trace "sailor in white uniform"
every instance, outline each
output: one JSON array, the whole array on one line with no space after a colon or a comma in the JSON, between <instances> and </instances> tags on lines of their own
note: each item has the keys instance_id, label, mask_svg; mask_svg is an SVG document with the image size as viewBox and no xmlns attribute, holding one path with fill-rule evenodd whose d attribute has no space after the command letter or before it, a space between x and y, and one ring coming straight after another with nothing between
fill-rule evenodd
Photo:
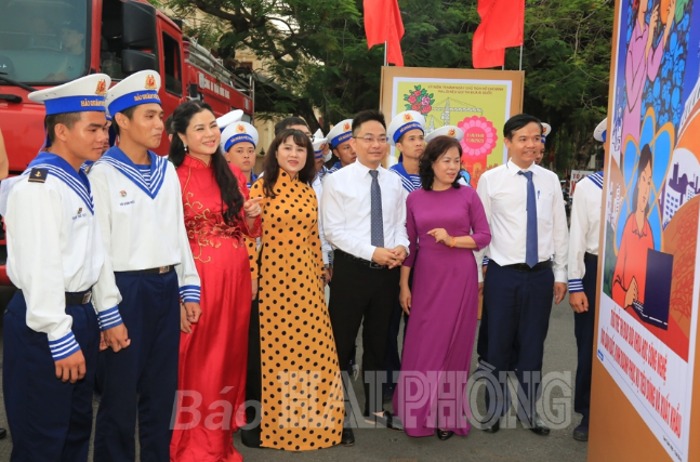
<instances>
[{"instance_id":1,"label":"sailor in white uniform","mask_svg":"<svg viewBox=\"0 0 700 462\"><path fill-rule=\"evenodd\" d=\"M150 150L158 148L164 128L159 97L160 77L156 71L142 71L131 75L108 91L107 104L119 137L118 145L109 149L90 171L98 218L103 234L104 244L112 260L113 277L123 297L119 310L133 342L130 348L118 353L107 351L100 355L97 382L101 397L96 426L94 458L100 460L135 460L135 429L138 411L141 460L169 461L170 424L177 387L178 355L181 315L193 322L198 321L200 286L184 225L180 184L174 166Z\"/></svg>"},{"instance_id":2,"label":"sailor in white uniform","mask_svg":"<svg viewBox=\"0 0 700 462\"><path fill-rule=\"evenodd\" d=\"M130 344L118 310L119 292L109 281L107 261L88 179L80 167L85 161L99 159L106 137L105 94L111 80L106 74L94 74L56 87L31 93L28 99L46 106L47 139L45 146L23 174L13 183L8 195L6 216L8 260L7 275L18 289L8 306L4 319L3 385L8 420L13 440L12 461L87 461L92 422L92 398L101 329L103 342L118 351ZM98 281L102 282L99 290L93 288Z\"/></svg>"}]
</instances>

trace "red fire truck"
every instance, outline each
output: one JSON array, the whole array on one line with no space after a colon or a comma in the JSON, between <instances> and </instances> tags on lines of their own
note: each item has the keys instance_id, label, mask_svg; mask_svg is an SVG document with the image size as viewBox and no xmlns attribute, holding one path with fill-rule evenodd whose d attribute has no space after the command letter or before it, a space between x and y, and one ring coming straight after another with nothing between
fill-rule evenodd
<instances>
[{"instance_id":1,"label":"red fire truck","mask_svg":"<svg viewBox=\"0 0 700 462\"><path fill-rule=\"evenodd\" d=\"M0 119L9 157L11 172L21 172L36 154L43 140L43 108L27 100L28 91L45 88L94 72L103 72L118 80L134 72L145 69L158 69L162 79L161 98L166 115L187 98L202 99L211 105L217 115L240 108L251 118L253 113L252 85L250 81L235 77L209 51L186 38L177 24L144 0L0 0ZM168 148L167 139L159 151L164 154Z\"/></svg>"},{"instance_id":2,"label":"red fire truck","mask_svg":"<svg viewBox=\"0 0 700 462\"><path fill-rule=\"evenodd\" d=\"M104 72L116 81L139 70L152 69L159 71L162 83L160 97L167 117L178 104L188 99L202 99L211 105L217 116L234 109L242 109L248 121L254 114L252 80L236 77L206 49L185 37L177 24L144 0L0 0L0 126L4 135L11 173L20 173L36 155L44 140L43 107L28 100L27 95L33 90L46 88L95 72ZM165 136L158 153L165 154L169 148ZM8 283L3 265L0 269L0 284ZM0 250L0 263L4 263L4 244Z\"/></svg>"}]
</instances>

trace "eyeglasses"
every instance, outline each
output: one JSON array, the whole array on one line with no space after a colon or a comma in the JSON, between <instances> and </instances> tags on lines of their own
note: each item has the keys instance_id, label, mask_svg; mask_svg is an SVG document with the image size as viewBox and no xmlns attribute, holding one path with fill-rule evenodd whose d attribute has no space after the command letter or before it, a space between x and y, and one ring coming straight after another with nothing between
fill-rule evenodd
<instances>
[{"instance_id":1,"label":"eyeglasses","mask_svg":"<svg viewBox=\"0 0 700 462\"><path fill-rule=\"evenodd\" d=\"M376 137L367 135L369 136L358 137L354 137L355 139L360 140L367 144L372 144L377 143L381 145L386 144L388 141L387 137L385 136Z\"/></svg>"}]
</instances>

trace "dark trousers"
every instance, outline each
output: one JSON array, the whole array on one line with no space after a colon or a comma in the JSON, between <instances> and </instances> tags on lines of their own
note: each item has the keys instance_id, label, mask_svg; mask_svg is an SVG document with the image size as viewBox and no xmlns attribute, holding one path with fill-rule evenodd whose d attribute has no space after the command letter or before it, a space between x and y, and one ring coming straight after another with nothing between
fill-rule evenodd
<instances>
[{"instance_id":1,"label":"dark trousers","mask_svg":"<svg viewBox=\"0 0 700 462\"><path fill-rule=\"evenodd\" d=\"M397 297L396 301L392 309L388 337L386 362L387 384L384 390L393 392L401 367L401 360L400 360L402 348L399 347L400 322L404 318L404 330L403 328L404 340L409 317L405 315ZM411 272L409 278L409 287L412 289L413 272Z\"/></svg>"},{"instance_id":2,"label":"dark trousers","mask_svg":"<svg viewBox=\"0 0 700 462\"><path fill-rule=\"evenodd\" d=\"M260 422L260 416L257 415L258 410L251 405L251 403L261 404L262 400L261 356L260 345L260 328L259 299L256 297L251 304L251 310L249 326L249 337L247 361L246 391L245 398L247 403L246 412L246 422L249 426L240 430L243 443L248 446L259 446L261 433ZM254 426L249 425L255 422L258 424Z\"/></svg>"},{"instance_id":3,"label":"dark trousers","mask_svg":"<svg viewBox=\"0 0 700 462\"><path fill-rule=\"evenodd\" d=\"M175 270L165 274L148 274L136 272L115 272L117 285L123 298L119 306L121 316L127 329L131 343L129 347L115 354L110 348L100 353L98 372L101 396L96 422L94 457L97 462L135 461L135 428L138 409L140 453L142 462L169 461L169 449L171 434L171 422L177 385L180 316L178 282Z\"/></svg>"},{"instance_id":4,"label":"dark trousers","mask_svg":"<svg viewBox=\"0 0 700 462\"><path fill-rule=\"evenodd\" d=\"M353 258L342 252L335 251L333 283L330 294L329 312L339 358L340 365L348 364L361 323L363 327L363 351L362 362L365 379L365 414L382 410L382 384L376 380L384 377L387 340L392 309L395 305L399 292L399 268L389 269L372 269L368 264Z\"/></svg>"},{"instance_id":5,"label":"dark trousers","mask_svg":"<svg viewBox=\"0 0 700 462\"><path fill-rule=\"evenodd\" d=\"M578 354L578 363L575 381L574 409L583 416L581 423L587 426L589 418L593 344L596 304L596 282L598 257L586 252L585 257L585 274L583 280L584 292L588 300L589 308L587 312L574 314L574 325Z\"/></svg>"},{"instance_id":6,"label":"dark trousers","mask_svg":"<svg viewBox=\"0 0 700 462\"><path fill-rule=\"evenodd\" d=\"M500 266L491 259L484 283L484 304L488 312L488 361L493 369L492 373L493 385L499 387L500 392L493 395L492 390L487 386L487 402L495 400L495 415L501 415L505 410L507 383L504 374L514 368L519 385L519 402L518 415L522 421L532 423L539 389L545 338L547 334L552 304L554 277L551 268L529 271L524 271L506 266ZM518 348L514 350L514 340Z\"/></svg>"},{"instance_id":7,"label":"dark trousers","mask_svg":"<svg viewBox=\"0 0 700 462\"><path fill-rule=\"evenodd\" d=\"M93 304L66 306L66 313L73 318L72 331L86 360L86 377L74 384L57 379L55 375L55 363L51 355L46 334L34 331L26 326L26 305L23 293L18 290L11 300L4 316L3 382L5 406L13 444L11 461L47 461L87 461L92 422L92 399L99 340L99 330Z\"/></svg>"}]
</instances>

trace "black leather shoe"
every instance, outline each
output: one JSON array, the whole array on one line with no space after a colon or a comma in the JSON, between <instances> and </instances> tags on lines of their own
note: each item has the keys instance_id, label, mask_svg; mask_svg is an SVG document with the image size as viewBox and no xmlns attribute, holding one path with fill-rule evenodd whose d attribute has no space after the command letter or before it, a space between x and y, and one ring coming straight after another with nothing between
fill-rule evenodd
<instances>
[{"instance_id":1,"label":"black leather shoe","mask_svg":"<svg viewBox=\"0 0 700 462\"><path fill-rule=\"evenodd\" d=\"M450 438L454 435L453 431L446 430L442 430L438 429L436 433L438 439L442 441L448 440Z\"/></svg>"},{"instance_id":2,"label":"black leather shoe","mask_svg":"<svg viewBox=\"0 0 700 462\"><path fill-rule=\"evenodd\" d=\"M7 430L4 428L0 428L0 439L4 439L7 435Z\"/></svg>"},{"instance_id":3,"label":"black leather shoe","mask_svg":"<svg viewBox=\"0 0 700 462\"><path fill-rule=\"evenodd\" d=\"M550 428L546 426L540 418L537 415L534 420L534 424L529 427L529 430L538 435L542 436L546 436L550 434Z\"/></svg>"},{"instance_id":4,"label":"black leather shoe","mask_svg":"<svg viewBox=\"0 0 700 462\"><path fill-rule=\"evenodd\" d=\"M391 412L384 410L378 415L372 413L364 417L365 422L369 424L375 424L383 426L387 428L399 431L403 431L403 428L399 421L395 419Z\"/></svg>"},{"instance_id":5,"label":"black leather shoe","mask_svg":"<svg viewBox=\"0 0 700 462\"><path fill-rule=\"evenodd\" d=\"M500 419L499 419L490 427L485 428L483 431L487 433L497 433L500 429Z\"/></svg>"},{"instance_id":6,"label":"black leather shoe","mask_svg":"<svg viewBox=\"0 0 700 462\"><path fill-rule=\"evenodd\" d=\"M241 441L246 447L253 448L261 448L261 428L258 426L251 429L245 430L241 429Z\"/></svg>"},{"instance_id":7,"label":"black leather shoe","mask_svg":"<svg viewBox=\"0 0 700 462\"><path fill-rule=\"evenodd\" d=\"M574 430L573 433L573 437L575 440L584 442L588 441L588 426L583 424L579 424Z\"/></svg>"},{"instance_id":8,"label":"black leather shoe","mask_svg":"<svg viewBox=\"0 0 700 462\"><path fill-rule=\"evenodd\" d=\"M353 446L355 442L355 439L353 431L351 428L343 428L341 441L341 445L348 447Z\"/></svg>"}]
</instances>

